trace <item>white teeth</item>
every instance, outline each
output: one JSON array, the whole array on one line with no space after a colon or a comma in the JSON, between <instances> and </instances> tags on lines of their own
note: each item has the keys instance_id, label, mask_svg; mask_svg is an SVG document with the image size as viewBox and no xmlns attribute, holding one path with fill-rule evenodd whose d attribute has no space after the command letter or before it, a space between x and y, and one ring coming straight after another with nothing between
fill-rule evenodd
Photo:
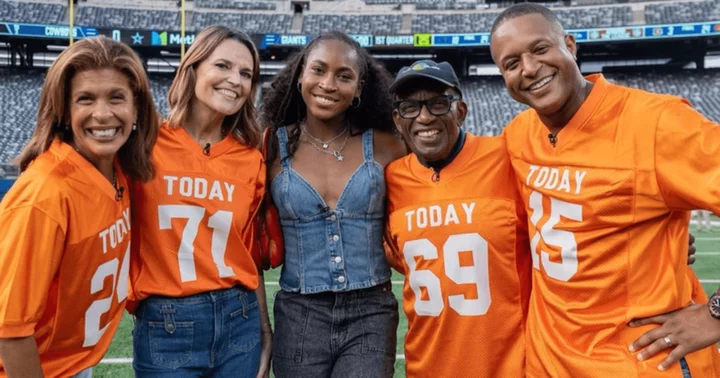
<instances>
[{"instance_id":1,"label":"white teeth","mask_svg":"<svg viewBox=\"0 0 720 378\"><path fill-rule=\"evenodd\" d=\"M439 134L439 130L429 130L425 131L422 131L418 132L418 135L422 137L430 137Z\"/></svg>"},{"instance_id":2,"label":"white teeth","mask_svg":"<svg viewBox=\"0 0 720 378\"><path fill-rule=\"evenodd\" d=\"M540 88L544 86L550 82L554 77L554 75L552 75L532 85L529 89L531 90L535 90Z\"/></svg>"},{"instance_id":3,"label":"white teeth","mask_svg":"<svg viewBox=\"0 0 720 378\"><path fill-rule=\"evenodd\" d=\"M317 96L315 97L319 103L326 105L330 105L335 103L336 101L325 98L323 97Z\"/></svg>"},{"instance_id":4,"label":"white teeth","mask_svg":"<svg viewBox=\"0 0 720 378\"><path fill-rule=\"evenodd\" d=\"M100 138L110 138L115 136L119 129L118 128L115 128L111 129L102 129L104 130L96 129L91 129L90 131L93 136Z\"/></svg>"},{"instance_id":5,"label":"white teeth","mask_svg":"<svg viewBox=\"0 0 720 378\"><path fill-rule=\"evenodd\" d=\"M239 95L235 92L230 90L224 89L217 89L218 92L224 95L233 99L236 99L238 96Z\"/></svg>"}]
</instances>

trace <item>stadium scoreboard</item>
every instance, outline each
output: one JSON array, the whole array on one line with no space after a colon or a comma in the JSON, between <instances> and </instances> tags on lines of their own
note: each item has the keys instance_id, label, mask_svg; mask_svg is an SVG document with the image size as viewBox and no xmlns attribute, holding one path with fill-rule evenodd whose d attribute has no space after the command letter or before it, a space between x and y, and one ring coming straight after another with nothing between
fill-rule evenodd
<instances>
[{"instance_id":1,"label":"stadium scoreboard","mask_svg":"<svg viewBox=\"0 0 720 378\"><path fill-rule=\"evenodd\" d=\"M720 35L720 21L693 23L657 25L644 25L621 27L577 29L570 29L566 31L573 35L578 43L626 41L636 41L667 38L681 38L715 36ZM490 33L414 33L416 34L394 35L351 34L349 35L363 47L370 48L446 48L490 46ZM113 28L101 28L81 26L74 26L73 35L75 39L104 35L132 46L180 46L183 41L186 46L192 44L196 36L194 32L186 33L184 37L179 31L159 30L137 30ZM68 25L24 24L26 23L0 22L0 36L54 39L69 39L70 29ZM314 39L312 35L289 34L256 34L251 36L259 49L263 50L278 47L304 46Z\"/></svg>"}]
</instances>

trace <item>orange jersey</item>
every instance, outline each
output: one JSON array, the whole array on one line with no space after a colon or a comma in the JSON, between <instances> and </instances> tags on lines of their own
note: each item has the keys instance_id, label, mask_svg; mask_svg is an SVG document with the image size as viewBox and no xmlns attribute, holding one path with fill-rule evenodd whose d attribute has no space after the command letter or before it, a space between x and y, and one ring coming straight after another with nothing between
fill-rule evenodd
<instances>
[{"instance_id":1,"label":"orange jersey","mask_svg":"<svg viewBox=\"0 0 720 378\"><path fill-rule=\"evenodd\" d=\"M46 152L42 153L18 179L0 204L0 322L0 338L35 337L44 374L48 377L68 377L97 364L106 352L121 319L127 298L130 251L130 208L129 195L117 201L115 188L104 176L68 144L56 140ZM127 187L127 182L116 164L117 187ZM6 376L0 361L0 377Z\"/></svg>"},{"instance_id":2,"label":"orange jersey","mask_svg":"<svg viewBox=\"0 0 720 378\"><path fill-rule=\"evenodd\" d=\"M695 278L687 266L689 209L706 208L720 214L720 129L678 98L612 85L599 74L587 78L595 83L590 95L566 126L558 133L555 147L549 142L548 131L533 109L522 112L508 125L504 133L515 173L528 214L533 262L533 287L528 318L528 377L681 377L679 363L665 372L658 371L657 367L667 356L669 349L642 363L627 348L630 343L656 325L634 328L626 326L630 320L659 314L681 308L691 303ZM720 373L713 365L718 353L714 346L686 356L693 377L719 377Z\"/></svg>"},{"instance_id":3,"label":"orange jersey","mask_svg":"<svg viewBox=\"0 0 720 378\"><path fill-rule=\"evenodd\" d=\"M405 340L406 371L408 377L524 377L525 343L525 312L529 296L531 267L525 221L522 204L518 198L506 149L502 139L467 135L463 148L452 162L440 172L441 180L433 183L433 171L420 164L415 155L409 155L390 164L386 169L389 220L386 239L388 259L395 268L406 275L403 290L403 306L408 319L408 329ZM448 356L462 356L461 360L449 363Z\"/></svg>"},{"instance_id":4,"label":"orange jersey","mask_svg":"<svg viewBox=\"0 0 720 378\"><path fill-rule=\"evenodd\" d=\"M258 272L250 252L254 237L252 220L264 194L265 166L259 149L246 146L229 136L206 151L181 127L173 128L163 123L153 155L157 176L148 183L134 186L133 219L136 225L133 246L133 263L131 268L132 298L134 303L152 295L179 297L232 287L238 284L251 291L258 287Z\"/></svg>"},{"instance_id":5,"label":"orange jersey","mask_svg":"<svg viewBox=\"0 0 720 378\"><path fill-rule=\"evenodd\" d=\"M691 284L691 298L694 303L708 303L709 299L701 283L697 277L694 271L688 265L688 278Z\"/></svg>"}]
</instances>

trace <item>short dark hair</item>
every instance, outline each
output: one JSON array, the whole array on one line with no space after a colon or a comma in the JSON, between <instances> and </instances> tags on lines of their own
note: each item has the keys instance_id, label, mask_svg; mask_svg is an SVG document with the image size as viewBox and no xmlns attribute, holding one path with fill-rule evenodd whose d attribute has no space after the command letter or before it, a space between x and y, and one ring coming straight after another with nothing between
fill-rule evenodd
<instances>
[{"instance_id":1,"label":"short dark hair","mask_svg":"<svg viewBox=\"0 0 720 378\"><path fill-rule=\"evenodd\" d=\"M491 28L491 35L493 35L498 28L506 21L519 17L527 15L538 14L544 17L549 22L554 24L559 30L564 32L564 28L561 21L559 19L549 8L538 4L530 3L518 3L507 8L498 15Z\"/></svg>"}]
</instances>

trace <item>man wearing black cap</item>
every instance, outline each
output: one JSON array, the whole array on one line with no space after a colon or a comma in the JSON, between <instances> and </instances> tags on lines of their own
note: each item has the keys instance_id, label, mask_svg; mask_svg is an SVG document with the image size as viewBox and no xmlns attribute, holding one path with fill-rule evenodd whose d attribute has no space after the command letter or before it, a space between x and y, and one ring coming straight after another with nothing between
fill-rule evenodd
<instances>
[{"instance_id":1,"label":"man wearing black cap","mask_svg":"<svg viewBox=\"0 0 720 378\"><path fill-rule=\"evenodd\" d=\"M495 137L480 137L466 134L461 127L468 111L456 76L450 64L423 60L401 70L390 89L395 99L393 116L396 126L413 153L388 165L386 175L388 205L387 244L388 259L395 268L406 275L403 291L403 306L408 318L408 330L405 340L406 373L408 377L426 376L439 377L524 377L525 341L525 314L530 288L531 258L522 204L513 186L512 171L503 140ZM462 363L445 363L448 355L463 356Z\"/></svg>"}]
</instances>

